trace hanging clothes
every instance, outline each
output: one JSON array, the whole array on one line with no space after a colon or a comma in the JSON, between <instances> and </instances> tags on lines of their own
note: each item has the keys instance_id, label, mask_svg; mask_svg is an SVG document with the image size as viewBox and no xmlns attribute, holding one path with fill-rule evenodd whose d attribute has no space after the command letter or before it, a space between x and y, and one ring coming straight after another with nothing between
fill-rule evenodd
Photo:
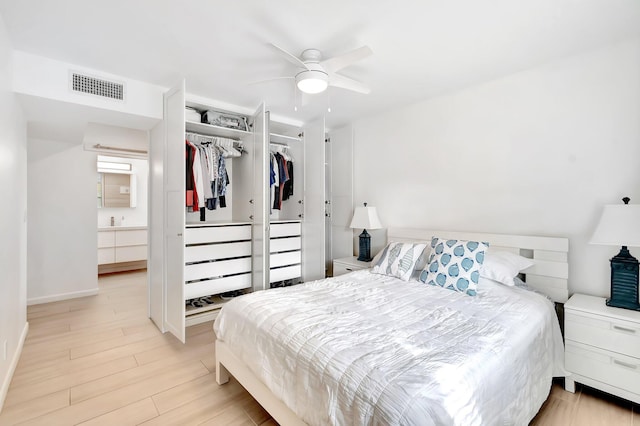
<instances>
[{"instance_id":1,"label":"hanging clothes","mask_svg":"<svg viewBox=\"0 0 640 426\"><path fill-rule=\"evenodd\" d=\"M195 150L193 166L193 172L195 184L196 192L193 197L197 194L197 207L196 204L195 198L194 201L194 210L198 210L199 207L203 207L205 205L204 188L204 181L205 177L203 174L199 149L196 148Z\"/></svg>"},{"instance_id":2,"label":"hanging clothes","mask_svg":"<svg viewBox=\"0 0 640 426\"><path fill-rule=\"evenodd\" d=\"M220 207L222 208L226 207L226 194L227 186L231 183L227 171L224 156L220 155L219 158L218 170L217 189L217 194Z\"/></svg>"},{"instance_id":3,"label":"hanging clothes","mask_svg":"<svg viewBox=\"0 0 640 426\"><path fill-rule=\"evenodd\" d=\"M279 204L277 203L277 199L276 195L279 194L279 167L277 158L275 153L271 153L271 169L273 173L273 183L271 186L272 190L271 191L271 204L272 210L279 210Z\"/></svg>"},{"instance_id":4,"label":"hanging clothes","mask_svg":"<svg viewBox=\"0 0 640 426\"><path fill-rule=\"evenodd\" d=\"M196 146L187 140L186 141L185 153L186 165L186 186L187 190L186 195L186 205L192 209L192 211L197 211L199 208L200 197L197 176L200 176L201 170L198 154L198 150Z\"/></svg>"},{"instance_id":5,"label":"hanging clothes","mask_svg":"<svg viewBox=\"0 0 640 426\"><path fill-rule=\"evenodd\" d=\"M208 147L202 146L198 146L200 156L202 172L204 194L203 192L204 201L205 201L202 205L203 207L206 203L206 200L212 198L214 196L211 190L211 187L209 183L210 175L210 166L211 168L210 160L208 154Z\"/></svg>"},{"instance_id":6,"label":"hanging clothes","mask_svg":"<svg viewBox=\"0 0 640 426\"><path fill-rule=\"evenodd\" d=\"M287 163L288 180L285 182L284 187L283 200L287 200L294 195L294 182L293 161L289 160Z\"/></svg>"},{"instance_id":7,"label":"hanging clothes","mask_svg":"<svg viewBox=\"0 0 640 426\"><path fill-rule=\"evenodd\" d=\"M236 148L233 141L223 138L205 136L188 132L185 144L185 166L186 172L185 179L186 195L185 204L190 211L196 211L201 210L201 217L203 217L205 208L212 210L218 207L226 207L226 199L227 187L230 183L229 175L227 171L225 157L239 157L242 152L242 147Z\"/></svg>"},{"instance_id":8,"label":"hanging clothes","mask_svg":"<svg viewBox=\"0 0 640 426\"><path fill-rule=\"evenodd\" d=\"M194 154L193 152L194 148L187 139L185 142L185 170L186 174L185 178L186 186L186 198L185 203L188 208L193 208L194 202L194 190L195 186L193 176L193 160Z\"/></svg>"}]
</instances>

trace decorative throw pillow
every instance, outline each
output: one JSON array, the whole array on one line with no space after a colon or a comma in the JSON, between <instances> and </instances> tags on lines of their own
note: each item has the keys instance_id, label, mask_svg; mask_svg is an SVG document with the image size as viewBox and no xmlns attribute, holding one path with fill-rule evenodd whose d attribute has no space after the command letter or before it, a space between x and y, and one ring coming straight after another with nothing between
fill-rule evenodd
<instances>
[{"instance_id":1,"label":"decorative throw pillow","mask_svg":"<svg viewBox=\"0 0 640 426\"><path fill-rule=\"evenodd\" d=\"M515 286L514 278L522 271L532 266L534 262L526 258L511 252L501 251L497 251L492 249L487 251L484 262L480 270L480 276L488 278L508 286Z\"/></svg>"},{"instance_id":2,"label":"decorative throw pillow","mask_svg":"<svg viewBox=\"0 0 640 426\"><path fill-rule=\"evenodd\" d=\"M477 286L480 274L480 268L484 260L485 253L488 248L488 243L463 240L446 240L434 237L431 243L431 253L428 266L421 272L419 280L428 284L436 285L472 296L477 295Z\"/></svg>"},{"instance_id":3,"label":"decorative throw pillow","mask_svg":"<svg viewBox=\"0 0 640 426\"><path fill-rule=\"evenodd\" d=\"M371 272L384 275L395 276L407 282L410 278L416 263L426 246L426 244L416 243L405 243L396 242L387 244L378 260L373 266Z\"/></svg>"}]
</instances>

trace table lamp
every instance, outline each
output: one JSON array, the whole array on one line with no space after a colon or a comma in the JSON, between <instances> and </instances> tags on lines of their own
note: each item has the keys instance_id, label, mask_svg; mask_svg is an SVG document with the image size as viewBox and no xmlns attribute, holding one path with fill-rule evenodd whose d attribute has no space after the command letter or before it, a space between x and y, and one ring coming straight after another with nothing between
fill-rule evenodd
<instances>
[{"instance_id":1,"label":"table lamp","mask_svg":"<svg viewBox=\"0 0 640 426\"><path fill-rule=\"evenodd\" d=\"M356 207L350 226L350 228L362 228L363 230L359 237L359 255L357 260L367 262L371 261L371 239L369 234L366 229L381 229L382 227L375 207L368 207L366 202L363 207Z\"/></svg>"},{"instance_id":2,"label":"table lamp","mask_svg":"<svg viewBox=\"0 0 640 426\"><path fill-rule=\"evenodd\" d=\"M611 297L605 302L609 306L635 310L640 310L638 286L639 270L639 261L629 253L627 246L640 247L640 205L636 204L632 205L628 204L631 198L626 197L622 199L625 204L605 205L601 218L589 243L594 244L622 246L620 252L610 260L611 270Z\"/></svg>"}]
</instances>

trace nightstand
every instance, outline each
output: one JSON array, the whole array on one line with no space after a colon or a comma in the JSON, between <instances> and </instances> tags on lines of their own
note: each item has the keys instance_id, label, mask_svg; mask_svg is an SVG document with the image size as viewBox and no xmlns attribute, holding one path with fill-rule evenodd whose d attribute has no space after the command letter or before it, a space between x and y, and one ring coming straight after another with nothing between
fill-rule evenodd
<instances>
[{"instance_id":1,"label":"nightstand","mask_svg":"<svg viewBox=\"0 0 640 426\"><path fill-rule=\"evenodd\" d=\"M605 298L574 294L564 306L565 316L565 369L572 374L565 379L565 390L575 392L575 381L640 404L640 312L606 306Z\"/></svg>"},{"instance_id":2,"label":"nightstand","mask_svg":"<svg viewBox=\"0 0 640 426\"><path fill-rule=\"evenodd\" d=\"M371 266L371 262L358 261L356 256L347 257L333 260L333 277L338 276L353 271L370 268Z\"/></svg>"}]
</instances>

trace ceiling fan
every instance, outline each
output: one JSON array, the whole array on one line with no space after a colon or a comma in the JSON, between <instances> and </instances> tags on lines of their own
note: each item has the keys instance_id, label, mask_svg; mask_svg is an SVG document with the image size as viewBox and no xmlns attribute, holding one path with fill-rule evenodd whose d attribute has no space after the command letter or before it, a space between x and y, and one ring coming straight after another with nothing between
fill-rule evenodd
<instances>
[{"instance_id":1,"label":"ceiling fan","mask_svg":"<svg viewBox=\"0 0 640 426\"><path fill-rule=\"evenodd\" d=\"M298 72L292 77L283 77L281 78L295 79L296 85L301 92L312 94L320 93L326 90L328 86L336 87L360 93L367 94L371 91L369 87L362 83L337 73L340 70L371 55L373 52L368 46L364 46L344 54L323 60L321 52L316 49L305 49L299 58L274 44L270 44L279 51L284 58L299 68Z\"/></svg>"}]
</instances>

